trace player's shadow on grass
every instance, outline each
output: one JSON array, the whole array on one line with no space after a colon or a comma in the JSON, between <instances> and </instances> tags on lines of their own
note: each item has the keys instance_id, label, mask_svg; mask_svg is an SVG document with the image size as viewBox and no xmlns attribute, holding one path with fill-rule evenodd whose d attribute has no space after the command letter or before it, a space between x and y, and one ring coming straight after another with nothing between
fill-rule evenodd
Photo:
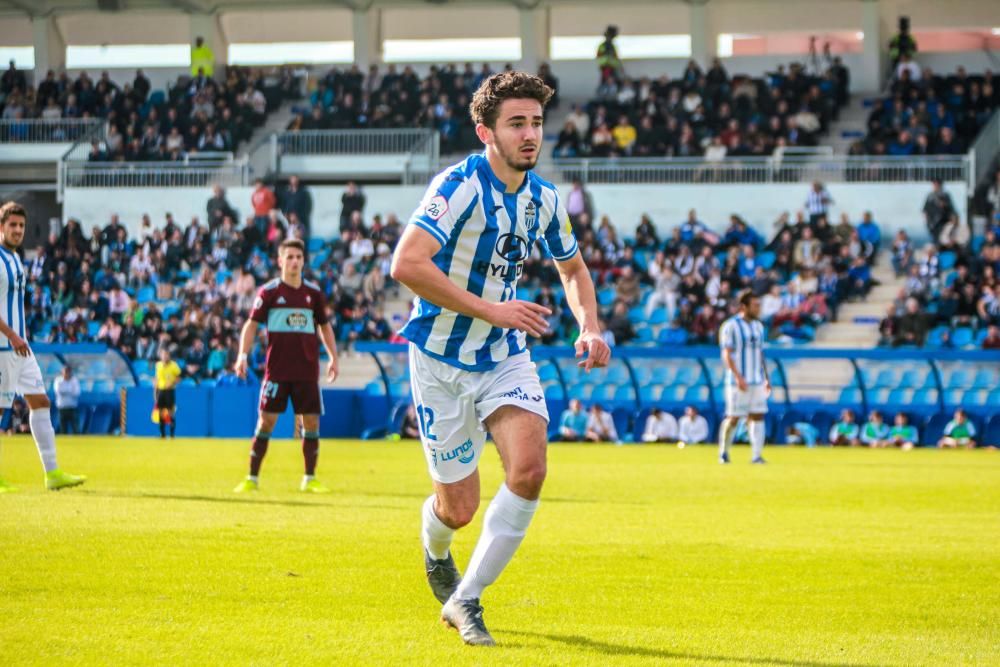
<instances>
[{"instance_id":1,"label":"player's shadow on grass","mask_svg":"<svg viewBox=\"0 0 1000 667\"><path fill-rule=\"evenodd\" d=\"M591 649L610 656L631 656L664 660L680 660L714 662L729 664L762 665L780 665L792 667L838 667L843 662L822 662L784 659L768 657L754 658L742 658L734 656L706 655L678 652L640 646L603 642L577 635L563 635L496 629L497 633L548 640L584 649Z\"/></svg>"}]
</instances>

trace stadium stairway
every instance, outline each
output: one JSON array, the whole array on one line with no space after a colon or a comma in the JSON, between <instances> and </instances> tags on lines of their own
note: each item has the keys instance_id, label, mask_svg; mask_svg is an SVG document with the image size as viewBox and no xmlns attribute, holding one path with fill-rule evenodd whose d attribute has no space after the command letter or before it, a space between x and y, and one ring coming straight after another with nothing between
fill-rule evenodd
<instances>
[{"instance_id":1,"label":"stadium stairway","mask_svg":"<svg viewBox=\"0 0 1000 667\"><path fill-rule=\"evenodd\" d=\"M295 114L292 110L294 106L301 106L309 101L299 101L285 100L279 108L269 114L264 125L254 131L249 140L243 143L240 147L237 158L247 157L252 150L267 139L271 134L284 131L291 122Z\"/></svg>"},{"instance_id":2,"label":"stadium stairway","mask_svg":"<svg viewBox=\"0 0 1000 667\"><path fill-rule=\"evenodd\" d=\"M851 144L865 137L867 129L867 118L871 111L872 103L877 94L871 93L853 93L850 101L840 112L838 120L831 124L830 132L825 142L833 148L835 154L847 154Z\"/></svg>"},{"instance_id":3,"label":"stadium stairway","mask_svg":"<svg viewBox=\"0 0 1000 667\"><path fill-rule=\"evenodd\" d=\"M870 290L867 300L842 304L838 313L838 321L825 324L817 329L817 336L813 344L817 347L840 348L871 348L877 345L879 337L878 326L888 307L897 296L904 283L904 279L896 277L892 268L889 252L883 251L872 271L873 278L880 283Z\"/></svg>"}]
</instances>

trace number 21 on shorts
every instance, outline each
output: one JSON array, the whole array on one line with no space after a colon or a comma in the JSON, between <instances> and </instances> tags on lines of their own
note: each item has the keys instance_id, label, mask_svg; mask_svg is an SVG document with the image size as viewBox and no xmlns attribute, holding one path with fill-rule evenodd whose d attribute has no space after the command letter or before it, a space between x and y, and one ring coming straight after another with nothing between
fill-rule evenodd
<instances>
[{"instance_id":1,"label":"number 21 on shorts","mask_svg":"<svg viewBox=\"0 0 1000 667\"><path fill-rule=\"evenodd\" d=\"M436 441L437 437L431 433L431 428L434 423L434 413L432 409L421 404L416 406L416 410L421 432L426 440Z\"/></svg>"}]
</instances>

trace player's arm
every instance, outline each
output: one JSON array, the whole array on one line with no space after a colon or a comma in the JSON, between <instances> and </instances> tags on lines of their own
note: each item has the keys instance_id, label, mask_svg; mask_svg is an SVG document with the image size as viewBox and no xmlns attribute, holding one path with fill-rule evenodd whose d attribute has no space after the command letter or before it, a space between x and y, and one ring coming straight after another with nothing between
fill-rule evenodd
<instances>
[{"instance_id":1,"label":"player's arm","mask_svg":"<svg viewBox=\"0 0 1000 667\"><path fill-rule=\"evenodd\" d=\"M575 344L577 358L587 353L587 359L578 364L587 371L594 367L606 367L611 355L609 347L602 337L598 317L595 289L590 273L580 253L576 252L572 257L563 261L557 261L556 266L565 290L566 299L572 313L580 326L580 335Z\"/></svg>"},{"instance_id":2,"label":"player's arm","mask_svg":"<svg viewBox=\"0 0 1000 667\"><path fill-rule=\"evenodd\" d=\"M253 318L248 318L241 331L238 355L234 369L237 375L242 379L247 378L248 362L248 356L254 342L259 324Z\"/></svg>"},{"instance_id":3,"label":"player's arm","mask_svg":"<svg viewBox=\"0 0 1000 667\"><path fill-rule=\"evenodd\" d=\"M738 386L741 391L746 391L748 385L740 372L735 362L731 347L723 347L722 356L724 364L732 373L736 381Z\"/></svg>"},{"instance_id":4,"label":"player's arm","mask_svg":"<svg viewBox=\"0 0 1000 667\"><path fill-rule=\"evenodd\" d=\"M408 224L404 231L393 256L390 274L393 279L405 285L420 297L442 308L485 321L497 327L523 331L536 337L541 337L547 328L545 317L551 314L548 308L530 302L515 300L500 303L491 303L454 284L433 262L433 258L442 247L441 241L429 231L415 224Z\"/></svg>"},{"instance_id":5,"label":"player's arm","mask_svg":"<svg viewBox=\"0 0 1000 667\"><path fill-rule=\"evenodd\" d=\"M328 321L318 326L318 333L329 358L327 369L327 377L329 382L334 382L339 372L339 366L336 343L331 324Z\"/></svg>"},{"instance_id":6,"label":"player's arm","mask_svg":"<svg viewBox=\"0 0 1000 667\"><path fill-rule=\"evenodd\" d=\"M761 354L761 363L762 373L764 377L764 382L765 392L770 393L772 388L772 387L766 361L766 357L762 347Z\"/></svg>"},{"instance_id":7,"label":"player's arm","mask_svg":"<svg viewBox=\"0 0 1000 667\"><path fill-rule=\"evenodd\" d=\"M23 339L0 317L0 333L7 337L12 347L17 355L24 357L30 356L31 352L27 342Z\"/></svg>"}]
</instances>

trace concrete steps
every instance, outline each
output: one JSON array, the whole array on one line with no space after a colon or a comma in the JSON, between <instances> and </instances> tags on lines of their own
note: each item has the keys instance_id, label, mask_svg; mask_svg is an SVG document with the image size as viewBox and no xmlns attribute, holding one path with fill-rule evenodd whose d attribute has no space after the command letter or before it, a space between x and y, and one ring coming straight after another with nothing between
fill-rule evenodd
<instances>
[{"instance_id":1,"label":"concrete steps","mask_svg":"<svg viewBox=\"0 0 1000 667\"><path fill-rule=\"evenodd\" d=\"M826 143L831 146L836 154L846 154L853 142L863 139L867 131L867 118L871 111L871 101L875 94L871 93L855 93L848 105L841 109L839 119L832 124Z\"/></svg>"},{"instance_id":2,"label":"concrete steps","mask_svg":"<svg viewBox=\"0 0 1000 667\"><path fill-rule=\"evenodd\" d=\"M873 278L880 283L870 291L867 300L842 304L838 313L838 321L826 324L818 329L814 347L844 347L867 348L873 347L877 344L879 336L878 325L903 286L904 280L895 276L887 251L883 252L873 270Z\"/></svg>"}]
</instances>

